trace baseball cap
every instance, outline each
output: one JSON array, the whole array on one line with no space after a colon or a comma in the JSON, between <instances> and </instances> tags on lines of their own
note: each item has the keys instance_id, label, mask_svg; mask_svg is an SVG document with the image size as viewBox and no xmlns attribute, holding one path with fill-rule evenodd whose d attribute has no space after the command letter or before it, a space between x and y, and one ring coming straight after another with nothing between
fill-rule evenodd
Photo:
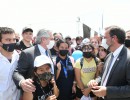
<instances>
[{"instance_id":1,"label":"baseball cap","mask_svg":"<svg viewBox=\"0 0 130 100\"><path fill-rule=\"evenodd\" d=\"M66 40L67 39L71 40L71 37L70 36L66 36L65 39Z\"/></svg>"},{"instance_id":2,"label":"baseball cap","mask_svg":"<svg viewBox=\"0 0 130 100\"><path fill-rule=\"evenodd\" d=\"M82 45L90 43L90 39L88 38L87 38L83 39L83 41L81 42L81 46Z\"/></svg>"},{"instance_id":3,"label":"baseball cap","mask_svg":"<svg viewBox=\"0 0 130 100\"><path fill-rule=\"evenodd\" d=\"M22 33L29 32L27 31L33 32L33 29L29 27L24 27L22 31Z\"/></svg>"},{"instance_id":4,"label":"baseball cap","mask_svg":"<svg viewBox=\"0 0 130 100\"><path fill-rule=\"evenodd\" d=\"M51 61L50 60L47 56L43 55L39 55L41 56L37 56L34 61L34 67L39 67L46 64L50 64L51 66Z\"/></svg>"}]
</instances>

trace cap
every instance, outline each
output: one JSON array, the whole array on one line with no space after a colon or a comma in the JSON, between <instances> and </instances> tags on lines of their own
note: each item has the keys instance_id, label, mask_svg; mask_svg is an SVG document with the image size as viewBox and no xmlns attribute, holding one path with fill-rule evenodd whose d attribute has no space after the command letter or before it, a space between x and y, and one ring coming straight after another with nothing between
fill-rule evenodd
<instances>
[{"instance_id":1,"label":"cap","mask_svg":"<svg viewBox=\"0 0 130 100\"><path fill-rule=\"evenodd\" d=\"M90 41L88 38L87 38L83 39L83 41L81 43L81 45L83 45L91 42Z\"/></svg>"},{"instance_id":2,"label":"cap","mask_svg":"<svg viewBox=\"0 0 130 100\"><path fill-rule=\"evenodd\" d=\"M71 37L70 36L66 36L65 39L66 40L67 39L71 40Z\"/></svg>"},{"instance_id":3,"label":"cap","mask_svg":"<svg viewBox=\"0 0 130 100\"><path fill-rule=\"evenodd\" d=\"M106 39L102 39L102 42L100 46L104 47L106 50L107 50L109 46L106 44Z\"/></svg>"},{"instance_id":4,"label":"cap","mask_svg":"<svg viewBox=\"0 0 130 100\"><path fill-rule=\"evenodd\" d=\"M24 27L22 33L29 32L27 31L33 32L33 29L29 27Z\"/></svg>"},{"instance_id":5,"label":"cap","mask_svg":"<svg viewBox=\"0 0 130 100\"><path fill-rule=\"evenodd\" d=\"M34 67L39 67L46 64L50 64L51 65L50 59L46 56L44 55L39 55L41 56L37 56L34 61Z\"/></svg>"}]
</instances>

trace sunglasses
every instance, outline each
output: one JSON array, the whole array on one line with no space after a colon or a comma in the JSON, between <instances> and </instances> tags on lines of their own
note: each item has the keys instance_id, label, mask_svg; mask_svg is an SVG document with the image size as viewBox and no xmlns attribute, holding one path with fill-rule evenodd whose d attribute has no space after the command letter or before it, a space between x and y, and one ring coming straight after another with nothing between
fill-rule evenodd
<instances>
[{"instance_id":1,"label":"sunglasses","mask_svg":"<svg viewBox=\"0 0 130 100\"><path fill-rule=\"evenodd\" d=\"M60 39L58 38L54 38L55 41L58 41Z\"/></svg>"},{"instance_id":2,"label":"sunglasses","mask_svg":"<svg viewBox=\"0 0 130 100\"><path fill-rule=\"evenodd\" d=\"M83 48L83 51L92 51L92 48Z\"/></svg>"}]
</instances>

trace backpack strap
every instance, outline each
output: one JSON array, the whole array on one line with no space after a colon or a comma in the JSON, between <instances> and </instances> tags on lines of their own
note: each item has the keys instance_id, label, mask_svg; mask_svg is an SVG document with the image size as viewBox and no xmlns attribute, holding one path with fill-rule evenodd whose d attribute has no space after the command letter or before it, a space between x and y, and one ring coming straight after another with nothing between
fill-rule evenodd
<instances>
[{"instance_id":1,"label":"backpack strap","mask_svg":"<svg viewBox=\"0 0 130 100\"><path fill-rule=\"evenodd\" d=\"M80 60L80 65L82 70L83 64L83 56Z\"/></svg>"},{"instance_id":2,"label":"backpack strap","mask_svg":"<svg viewBox=\"0 0 130 100\"><path fill-rule=\"evenodd\" d=\"M98 65L99 59L96 57L94 57L94 58L96 65Z\"/></svg>"},{"instance_id":3,"label":"backpack strap","mask_svg":"<svg viewBox=\"0 0 130 100\"><path fill-rule=\"evenodd\" d=\"M80 65L82 70L83 64L83 56L80 60ZM99 59L96 57L94 57L94 59L97 66L99 62Z\"/></svg>"}]
</instances>

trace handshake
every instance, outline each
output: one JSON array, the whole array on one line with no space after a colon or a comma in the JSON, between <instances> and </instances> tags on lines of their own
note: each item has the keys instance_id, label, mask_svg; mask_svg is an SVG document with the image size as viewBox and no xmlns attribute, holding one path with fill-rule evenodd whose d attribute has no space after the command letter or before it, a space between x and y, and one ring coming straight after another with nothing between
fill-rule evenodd
<instances>
[{"instance_id":1,"label":"handshake","mask_svg":"<svg viewBox=\"0 0 130 100\"><path fill-rule=\"evenodd\" d=\"M88 84L88 87L92 89L91 90L95 96L96 95L98 97L102 97L106 96L106 92L107 88L104 86L98 86L101 81L101 77L96 78L95 80L91 80Z\"/></svg>"}]
</instances>

